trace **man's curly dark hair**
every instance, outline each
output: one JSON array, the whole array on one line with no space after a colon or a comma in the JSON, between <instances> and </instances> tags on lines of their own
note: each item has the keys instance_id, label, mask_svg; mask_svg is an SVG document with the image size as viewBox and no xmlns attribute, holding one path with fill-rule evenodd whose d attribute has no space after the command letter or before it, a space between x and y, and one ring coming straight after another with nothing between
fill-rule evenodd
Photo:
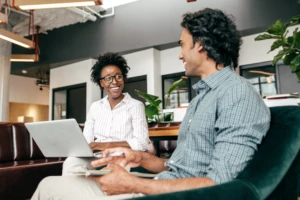
<instances>
[{"instance_id":1,"label":"man's curly dark hair","mask_svg":"<svg viewBox=\"0 0 300 200\"><path fill-rule=\"evenodd\" d=\"M182 27L187 29L192 36L194 44L197 42L201 43L209 58L213 59L217 64L224 64L224 66L232 65L235 69L238 65L238 61L240 45L242 44L241 37L233 21L232 16L225 15L222 11L208 8L197 12L184 14L181 24Z\"/></svg>"},{"instance_id":2,"label":"man's curly dark hair","mask_svg":"<svg viewBox=\"0 0 300 200\"><path fill-rule=\"evenodd\" d=\"M95 64L91 69L91 81L101 87L100 83L101 73L103 69L107 66L112 65L118 67L121 71L125 81L127 77L128 71L130 68L127 64L127 63L124 57L123 57L117 53L116 53L109 52L102 55L99 55L98 60Z\"/></svg>"}]
</instances>

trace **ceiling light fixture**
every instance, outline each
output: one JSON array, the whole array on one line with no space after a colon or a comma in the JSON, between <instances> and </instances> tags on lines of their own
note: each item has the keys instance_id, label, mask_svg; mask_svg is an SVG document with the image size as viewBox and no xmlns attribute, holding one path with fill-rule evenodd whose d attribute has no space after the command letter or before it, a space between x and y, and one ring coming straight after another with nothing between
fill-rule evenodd
<instances>
[{"instance_id":1,"label":"ceiling light fixture","mask_svg":"<svg viewBox=\"0 0 300 200\"><path fill-rule=\"evenodd\" d=\"M102 5L103 3L102 7L105 7L103 8L107 9L111 7L115 7L126 4L132 3L137 1L139 0L102 0Z\"/></svg>"},{"instance_id":2,"label":"ceiling light fixture","mask_svg":"<svg viewBox=\"0 0 300 200\"><path fill-rule=\"evenodd\" d=\"M8 31L4 29L0 29L0 38L13 43L20 46L31 49L35 48L35 43L32 41L22 37L18 35Z\"/></svg>"},{"instance_id":3,"label":"ceiling light fixture","mask_svg":"<svg viewBox=\"0 0 300 200\"><path fill-rule=\"evenodd\" d=\"M36 30L35 45L36 45L35 50L35 54L12 54L11 57L10 61L13 62L38 62L39 60L39 46L38 48L39 42L39 33L40 27L38 26L36 26ZM34 24L33 17L33 11L30 11L30 20L28 21L32 21L29 24L29 28L32 22L33 25ZM32 33L32 40L34 40L34 33ZM32 24L32 32L34 32L34 27Z\"/></svg>"},{"instance_id":4,"label":"ceiling light fixture","mask_svg":"<svg viewBox=\"0 0 300 200\"><path fill-rule=\"evenodd\" d=\"M12 62L35 62L39 61L39 56L34 54L12 54L10 60Z\"/></svg>"},{"instance_id":5,"label":"ceiling light fixture","mask_svg":"<svg viewBox=\"0 0 300 200\"><path fill-rule=\"evenodd\" d=\"M101 0L16 0L12 1L12 6L18 9L25 10L33 10L42 9L57 8L68 7L72 7L89 6L102 5L102 4Z\"/></svg>"}]
</instances>

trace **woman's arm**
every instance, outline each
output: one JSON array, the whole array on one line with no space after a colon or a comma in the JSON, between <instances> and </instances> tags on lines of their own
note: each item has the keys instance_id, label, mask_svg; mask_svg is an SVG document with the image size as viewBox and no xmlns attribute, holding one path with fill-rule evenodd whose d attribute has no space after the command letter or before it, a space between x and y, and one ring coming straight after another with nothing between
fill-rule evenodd
<instances>
[{"instance_id":1,"label":"woman's arm","mask_svg":"<svg viewBox=\"0 0 300 200\"><path fill-rule=\"evenodd\" d=\"M144 151L148 150L148 146L150 142L148 132L148 125L146 119L145 113L145 109L143 103L139 102L133 105L130 111L131 113L132 119L133 137L127 140L128 144L130 145L131 149L135 150Z\"/></svg>"},{"instance_id":2,"label":"woman's arm","mask_svg":"<svg viewBox=\"0 0 300 200\"><path fill-rule=\"evenodd\" d=\"M129 146L128 142L124 141L119 141L121 142L92 142L88 145L90 146L92 150L104 150L109 148L122 147L130 148L130 144Z\"/></svg>"},{"instance_id":3,"label":"woman's arm","mask_svg":"<svg viewBox=\"0 0 300 200\"><path fill-rule=\"evenodd\" d=\"M89 111L87 115L85 124L83 132L83 134L88 143L94 142L94 130L93 132L95 121L93 117L94 106L94 102L90 107Z\"/></svg>"}]
</instances>

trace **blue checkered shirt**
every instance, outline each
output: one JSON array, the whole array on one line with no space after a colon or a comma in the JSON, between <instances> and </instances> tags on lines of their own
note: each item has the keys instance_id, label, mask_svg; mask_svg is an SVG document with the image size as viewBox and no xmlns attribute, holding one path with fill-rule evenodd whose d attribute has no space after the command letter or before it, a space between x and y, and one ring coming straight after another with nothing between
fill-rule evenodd
<instances>
[{"instance_id":1,"label":"blue checkered shirt","mask_svg":"<svg viewBox=\"0 0 300 200\"><path fill-rule=\"evenodd\" d=\"M191 101L180 127L177 147L170 159L165 164L170 170L158 174L157 179L173 179L193 177L208 177L217 184L229 181L236 177L238 173L242 170L252 158L263 138L266 134L269 128L270 122L270 112L264 103L260 95L256 92L251 84L245 79L236 74L230 67L226 67L221 70L196 83L193 87L197 92L198 95Z\"/></svg>"}]
</instances>

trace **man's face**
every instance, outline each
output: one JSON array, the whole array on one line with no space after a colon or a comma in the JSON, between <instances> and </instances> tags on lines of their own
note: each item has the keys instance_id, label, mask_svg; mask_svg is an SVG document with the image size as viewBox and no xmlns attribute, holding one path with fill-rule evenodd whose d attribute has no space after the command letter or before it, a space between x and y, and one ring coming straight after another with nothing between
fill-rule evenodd
<instances>
[{"instance_id":1,"label":"man's face","mask_svg":"<svg viewBox=\"0 0 300 200\"><path fill-rule=\"evenodd\" d=\"M181 47L181 51L179 55L179 59L182 60L186 71L185 74L190 77L196 76L200 76L199 72L199 68L201 65L203 58L202 59L203 56L200 52L202 48L201 44L198 42L194 44L193 42L193 38L192 36L186 28L182 32L179 43Z\"/></svg>"}]
</instances>

